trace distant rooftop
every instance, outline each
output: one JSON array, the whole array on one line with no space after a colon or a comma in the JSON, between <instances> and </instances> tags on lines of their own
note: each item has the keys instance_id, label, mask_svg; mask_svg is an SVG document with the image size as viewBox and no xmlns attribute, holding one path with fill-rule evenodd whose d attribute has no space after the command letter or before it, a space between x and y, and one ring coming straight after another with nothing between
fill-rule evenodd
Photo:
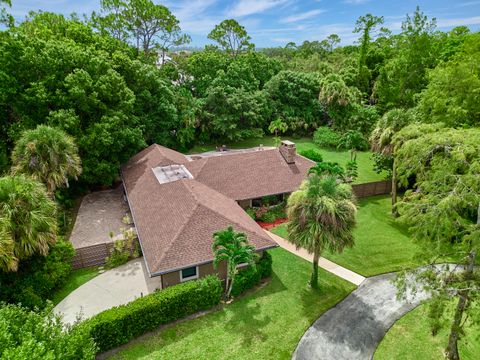
<instances>
[{"instance_id":1,"label":"distant rooftop","mask_svg":"<svg viewBox=\"0 0 480 360\"><path fill-rule=\"evenodd\" d=\"M193 179L192 174L186 169L184 165L173 164L171 165L163 166L159 166L152 169L159 183L162 184L184 179Z\"/></svg>"}]
</instances>

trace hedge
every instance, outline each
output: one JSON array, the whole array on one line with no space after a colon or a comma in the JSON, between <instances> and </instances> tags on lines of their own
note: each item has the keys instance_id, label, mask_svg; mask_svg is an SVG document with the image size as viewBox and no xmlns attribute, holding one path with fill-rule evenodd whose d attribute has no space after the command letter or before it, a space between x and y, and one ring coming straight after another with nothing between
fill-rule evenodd
<instances>
[{"instance_id":1,"label":"hedge","mask_svg":"<svg viewBox=\"0 0 480 360\"><path fill-rule=\"evenodd\" d=\"M247 290L260 283L261 279L271 276L272 270L272 258L270 254L266 251L264 251L262 257L258 261L255 267L249 267L241 270L237 275L233 284L231 295L235 297L239 295Z\"/></svg>"},{"instance_id":2,"label":"hedge","mask_svg":"<svg viewBox=\"0 0 480 360\"><path fill-rule=\"evenodd\" d=\"M79 326L86 327L97 345L100 352L106 351L126 343L132 339L147 332L155 329L159 326L212 307L219 304L223 290L220 279L216 276L210 276L194 281L190 281L167 288L137 299L127 304L112 308L102 312L85 321Z\"/></svg>"}]
</instances>

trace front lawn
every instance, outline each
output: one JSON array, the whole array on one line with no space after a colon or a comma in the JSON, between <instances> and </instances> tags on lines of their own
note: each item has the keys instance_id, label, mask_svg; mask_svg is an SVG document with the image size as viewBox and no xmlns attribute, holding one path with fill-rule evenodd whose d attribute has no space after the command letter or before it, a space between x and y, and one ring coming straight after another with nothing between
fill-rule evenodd
<instances>
[{"instance_id":1,"label":"front lawn","mask_svg":"<svg viewBox=\"0 0 480 360\"><path fill-rule=\"evenodd\" d=\"M387 360L391 359L404 360L414 360L418 359L431 360L442 359L444 350L448 342L449 329L448 325L435 336L431 335L428 322L427 305L421 305L397 321L394 325L387 333L377 349L374 358L376 360ZM471 360L478 359L480 352L480 338L477 333L466 324L466 338L459 341L459 346L460 358L463 360Z\"/></svg>"},{"instance_id":2,"label":"front lawn","mask_svg":"<svg viewBox=\"0 0 480 360\"><path fill-rule=\"evenodd\" d=\"M322 154L324 161L336 162L343 166L350 160L350 151L338 151L323 149L314 144L312 138L297 138L285 137L284 139L295 142L298 152L309 149L313 149L317 150ZM365 152L357 152L358 173L358 177L355 183L363 183L384 180L385 178L385 174L377 174L373 169L373 162L371 158L372 153L367 151ZM274 141L272 136L266 136L262 138L253 138L230 144L227 144L228 147L234 149L240 149L256 147L262 144L265 146L274 146ZM197 145L188 152L192 154L215 150L215 145Z\"/></svg>"},{"instance_id":3,"label":"front lawn","mask_svg":"<svg viewBox=\"0 0 480 360\"><path fill-rule=\"evenodd\" d=\"M51 300L55 306L64 299L68 295L77 288L95 277L100 273L97 267L93 267L91 268L85 268L72 271L67 280L65 284L54 292Z\"/></svg>"},{"instance_id":4,"label":"front lawn","mask_svg":"<svg viewBox=\"0 0 480 360\"><path fill-rule=\"evenodd\" d=\"M411 240L406 229L396 224L391 214L391 200L389 196L376 196L359 200L359 207L357 215L357 225L354 231L355 245L352 249L347 249L341 254L334 254L324 253L323 256L338 264L364 276L371 276L399 270L405 267L412 268L423 264L422 259L416 256L420 251L420 247ZM276 234L287 239L286 224L282 224L271 230Z\"/></svg>"},{"instance_id":5,"label":"front lawn","mask_svg":"<svg viewBox=\"0 0 480 360\"><path fill-rule=\"evenodd\" d=\"M312 264L280 248L270 250L273 258L273 275L271 281L264 287L215 312L196 319L177 324L133 342L114 356L117 359L289 359L299 340L309 326L324 312L340 301L355 288L353 285L323 270L319 271L320 289L315 291L307 287Z\"/></svg>"}]
</instances>

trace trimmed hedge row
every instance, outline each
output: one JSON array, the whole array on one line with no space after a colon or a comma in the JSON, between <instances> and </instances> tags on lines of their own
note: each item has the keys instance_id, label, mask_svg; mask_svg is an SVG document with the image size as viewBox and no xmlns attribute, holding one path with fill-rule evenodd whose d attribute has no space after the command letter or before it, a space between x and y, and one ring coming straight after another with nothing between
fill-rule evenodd
<instances>
[{"instance_id":1,"label":"trimmed hedge row","mask_svg":"<svg viewBox=\"0 0 480 360\"><path fill-rule=\"evenodd\" d=\"M100 352L106 351L126 343L132 339L147 332L155 329L159 326L179 319L203 310L208 309L220 303L223 290L220 279L216 276L209 276L199 280L182 283L162 290L135 300L127 304L109 309L81 323L80 327L86 327L97 345Z\"/></svg>"},{"instance_id":2,"label":"trimmed hedge row","mask_svg":"<svg viewBox=\"0 0 480 360\"><path fill-rule=\"evenodd\" d=\"M261 279L271 276L272 270L272 258L270 254L266 251L264 251L262 257L258 261L255 268L253 267L249 267L241 270L237 275L233 284L231 295L235 297L241 294L247 290L260 283Z\"/></svg>"}]
</instances>

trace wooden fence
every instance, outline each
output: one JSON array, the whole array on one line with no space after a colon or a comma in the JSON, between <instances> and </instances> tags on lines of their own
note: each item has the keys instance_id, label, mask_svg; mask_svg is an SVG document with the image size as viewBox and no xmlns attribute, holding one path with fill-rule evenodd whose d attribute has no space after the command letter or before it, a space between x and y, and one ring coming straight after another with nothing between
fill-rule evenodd
<instances>
[{"instance_id":1,"label":"wooden fence","mask_svg":"<svg viewBox=\"0 0 480 360\"><path fill-rule=\"evenodd\" d=\"M359 184L355 184L351 186L357 198L362 198L371 196L380 195L390 194L392 189L392 184L391 180L385 180L381 181Z\"/></svg>"},{"instance_id":2,"label":"wooden fence","mask_svg":"<svg viewBox=\"0 0 480 360\"><path fill-rule=\"evenodd\" d=\"M109 242L107 243L103 243L76 249L76 253L72 261L72 268L76 269L95 266L100 266L105 264L106 257L110 255L110 251L113 246L113 242Z\"/></svg>"},{"instance_id":3,"label":"wooden fence","mask_svg":"<svg viewBox=\"0 0 480 360\"><path fill-rule=\"evenodd\" d=\"M106 257L109 256L114 245L114 242L107 242L80 248L75 249L75 255L71 262L73 269L86 268L86 267L99 266L104 265ZM138 246L138 239L135 239L132 244L130 251L131 256L134 256L135 247Z\"/></svg>"}]
</instances>

